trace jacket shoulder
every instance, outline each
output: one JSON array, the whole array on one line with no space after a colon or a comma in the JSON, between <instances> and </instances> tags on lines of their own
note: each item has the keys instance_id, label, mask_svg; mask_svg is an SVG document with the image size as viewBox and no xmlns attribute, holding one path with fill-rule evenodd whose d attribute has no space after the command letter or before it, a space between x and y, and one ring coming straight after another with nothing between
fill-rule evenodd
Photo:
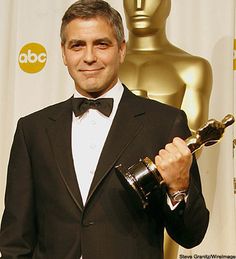
<instances>
[{"instance_id":1,"label":"jacket shoulder","mask_svg":"<svg viewBox=\"0 0 236 259\"><path fill-rule=\"evenodd\" d=\"M60 114L66 112L70 112L72 111L71 106L71 98L70 98L66 100L55 104L50 105L44 108L29 114L19 119L25 121L32 120L36 119L36 120L44 118L52 117L52 118L59 115Z\"/></svg>"}]
</instances>

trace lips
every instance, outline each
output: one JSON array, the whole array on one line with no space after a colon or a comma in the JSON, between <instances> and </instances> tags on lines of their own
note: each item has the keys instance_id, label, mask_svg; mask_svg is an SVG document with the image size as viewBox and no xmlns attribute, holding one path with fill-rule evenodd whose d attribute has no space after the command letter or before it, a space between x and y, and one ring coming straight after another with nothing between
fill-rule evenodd
<instances>
[{"instance_id":1,"label":"lips","mask_svg":"<svg viewBox=\"0 0 236 259\"><path fill-rule=\"evenodd\" d=\"M148 20L151 18L149 16L145 15L134 15L136 16L132 16L132 20L135 21L139 21Z\"/></svg>"},{"instance_id":2,"label":"lips","mask_svg":"<svg viewBox=\"0 0 236 259\"><path fill-rule=\"evenodd\" d=\"M100 71L104 68L88 68L90 69L86 68L79 69L80 72L86 72L90 73L91 71L91 73Z\"/></svg>"},{"instance_id":3,"label":"lips","mask_svg":"<svg viewBox=\"0 0 236 259\"><path fill-rule=\"evenodd\" d=\"M102 68L93 68L87 69L88 68L84 69L79 69L79 72L81 72L85 74L94 74L99 72L104 69Z\"/></svg>"},{"instance_id":4,"label":"lips","mask_svg":"<svg viewBox=\"0 0 236 259\"><path fill-rule=\"evenodd\" d=\"M98 74L104 69L102 68L97 68L93 69L79 69L79 72L83 74L84 76L89 77L98 76Z\"/></svg>"}]
</instances>

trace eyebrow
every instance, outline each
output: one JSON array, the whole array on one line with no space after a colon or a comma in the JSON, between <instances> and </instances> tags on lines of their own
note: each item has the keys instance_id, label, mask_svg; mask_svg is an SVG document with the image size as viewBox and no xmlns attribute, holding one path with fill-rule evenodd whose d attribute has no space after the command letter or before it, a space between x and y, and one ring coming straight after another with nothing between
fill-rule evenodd
<instances>
[{"instance_id":1,"label":"eyebrow","mask_svg":"<svg viewBox=\"0 0 236 259\"><path fill-rule=\"evenodd\" d=\"M70 40L68 43L68 47L70 47L75 44L80 44L84 45L85 43L85 41L74 39Z\"/></svg>"},{"instance_id":2,"label":"eyebrow","mask_svg":"<svg viewBox=\"0 0 236 259\"><path fill-rule=\"evenodd\" d=\"M96 39L93 41L93 45L94 43L95 45L100 43L103 42L107 43L107 44L111 45L113 44L111 40L112 39L110 39L106 37L102 38ZM86 45L86 41L77 39L73 39L68 42L68 46L70 47L75 44L77 44Z\"/></svg>"}]
</instances>

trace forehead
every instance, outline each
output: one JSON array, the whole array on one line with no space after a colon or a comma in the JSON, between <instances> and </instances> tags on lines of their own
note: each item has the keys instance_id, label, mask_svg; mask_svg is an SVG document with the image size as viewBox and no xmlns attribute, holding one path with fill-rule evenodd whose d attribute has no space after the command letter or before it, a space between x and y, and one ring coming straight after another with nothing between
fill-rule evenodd
<instances>
[{"instance_id":1,"label":"forehead","mask_svg":"<svg viewBox=\"0 0 236 259\"><path fill-rule=\"evenodd\" d=\"M107 19L100 17L94 17L96 18L92 18L86 19L76 18L66 25L64 33L66 38L66 40L70 40L72 38L95 38L99 37L103 38L104 37L115 38L115 35L113 27L111 26L107 20Z\"/></svg>"}]
</instances>

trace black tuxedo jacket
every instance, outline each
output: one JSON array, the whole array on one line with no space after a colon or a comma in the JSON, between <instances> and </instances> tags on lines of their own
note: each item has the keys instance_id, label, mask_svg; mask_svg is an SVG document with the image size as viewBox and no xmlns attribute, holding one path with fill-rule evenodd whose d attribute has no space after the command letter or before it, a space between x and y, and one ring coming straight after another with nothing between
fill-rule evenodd
<instances>
[{"instance_id":1,"label":"black tuxedo jacket","mask_svg":"<svg viewBox=\"0 0 236 259\"><path fill-rule=\"evenodd\" d=\"M71 148L71 128L72 116L71 99L49 107L25 117L19 120L12 147L9 163L6 194L5 198L6 204L2 222L0 238L0 249L3 258L72 259L79 259L82 253L84 259L163 259L163 231L165 227L173 239L183 246L189 248L200 243L204 236L208 223L208 214L202 194L199 174L195 159L192 165L190 187L187 203L181 202L175 210L171 211L166 202L166 192L162 189L158 189L150 196L150 206L145 210L138 209L129 198L129 196L120 183L115 173L115 166L121 163L127 167L138 162L139 158L147 157L154 159L156 153L176 136L186 138L190 133L188 128L185 114L181 111L163 104L135 96L126 87L104 146L89 193L85 207L83 205L74 169Z\"/></svg>"}]
</instances>

